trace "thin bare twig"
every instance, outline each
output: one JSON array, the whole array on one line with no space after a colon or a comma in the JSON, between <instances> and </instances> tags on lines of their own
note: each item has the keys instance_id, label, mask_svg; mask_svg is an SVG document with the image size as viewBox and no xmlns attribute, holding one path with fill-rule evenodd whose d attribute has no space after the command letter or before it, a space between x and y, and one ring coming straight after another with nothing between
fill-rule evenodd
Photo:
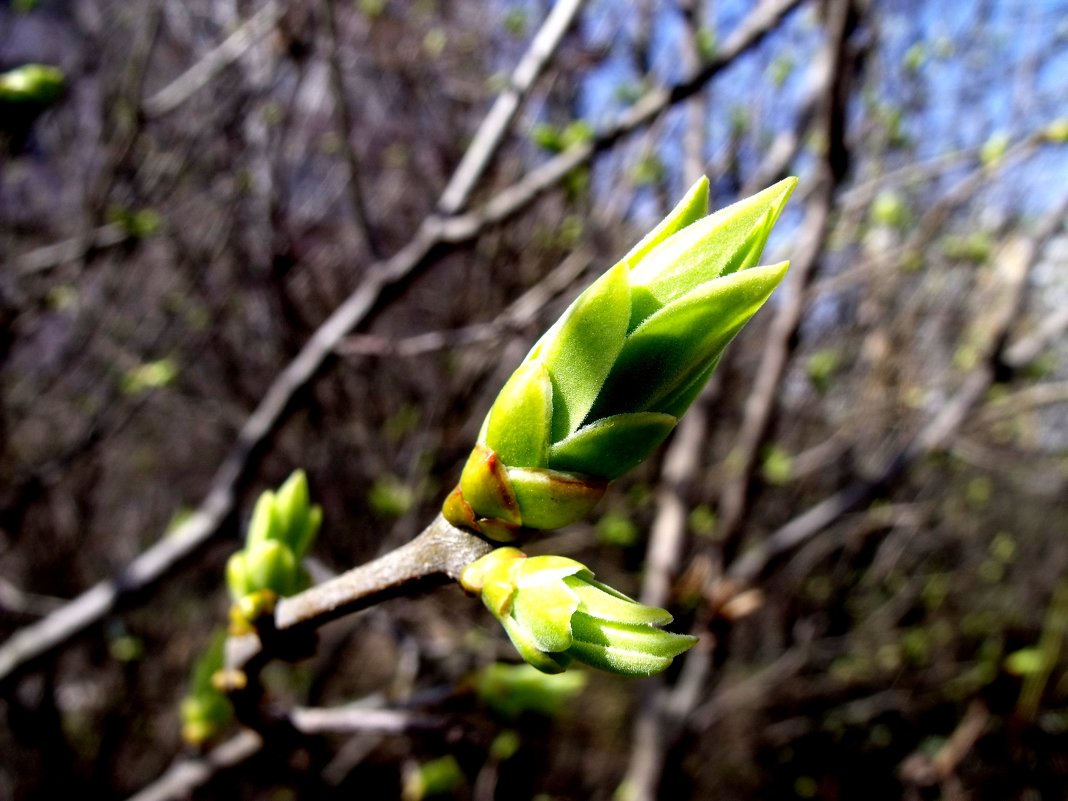
<instances>
[{"instance_id":1,"label":"thin bare twig","mask_svg":"<svg viewBox=\"0 0 1068 801\"><path fill-rule=\"evenodd\" d=\"M475 134L439 200L438 209L443 215L451 215L460 211L466 206L472 191L499 148L505 133L509 129L524 98L556 50L583 5L583 0L560 0L553 7L513 72L508 88L498 95L493 105Z\"/></svg>"},{"instance_id":2,"label":"thin bare twig","mask_svg":"<svg viewBox=\"0 0 1068 801\"><path fill-rule=\"evenodd\" d=\"M344 356L370 356L410 357L462 346L493 341L509 331L521 329L531 324L546 305L557 295L570 287L587 268L593 257L586 249L578 249L568 256L544 278L524 293L491 321L451 330L428 332L397 340L369 334L358 334L348 337L337 347L336 352Z\"/></svg>"},{"instance_id":3,"label":"thin bare twig","mask_svg":"<svg viewBox=\"0 0 1068 801\"><path fill-rule=\"evenodd\" d=\"M376 259L382 258L382 249L368 216L362 188L362 172L360 166L360 159L353 142L353 117L346 92L340 57L341 48L334 0L326 0L322 4L329 42L329 47L327 59L338 135L342 143L342 153L346 168L349 199L357 229L372 256Z\"/></svg>"},{"instance_id":4,"label":"thin bare twig","mask_svg":"<svg viewBox=\"0 0 1068 801\"><path fill-rule=\"evenodd\" d=\"M252 47L273 30L285 13L284 3L269 0L265 5L237 28L229 36L190 67L175 80L144 100L142 107L144 114L149 118L160 117L175 110L203 88L227 67L239 59Z\"/></svg>"},{"instance_id":5,"label":"thin bare twig","mask_svg":"<svg viewBox=\"0 0 1068 801\"><path fill-rule=\"evenodd\" d=\"M128 801L167 801L189 797L192 792L206 783L220 771L237 766L259 752L263 745L262 739L254 731L244 730L202 756L179 759L157 780L128 799Z\"/></svg>"}]
</instances>

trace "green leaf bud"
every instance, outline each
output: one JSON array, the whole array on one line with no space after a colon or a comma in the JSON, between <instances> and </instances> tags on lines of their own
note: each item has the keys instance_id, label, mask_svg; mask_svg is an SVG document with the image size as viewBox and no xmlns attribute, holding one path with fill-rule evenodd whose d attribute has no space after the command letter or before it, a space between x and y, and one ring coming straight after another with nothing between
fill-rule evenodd
<instances>
[{"instance_id":1,"label":"green leaf bud","mask_svg":"<svg viewBox=\"0 0 1068 801\"><path fill-rule=\"evenodd\" d=\"M194 666L188 692L179 705L183 739L190 744L198 746L218 735L230 722L233 712L232 707L227 697L213 683L213 675L224 667L224 636L220 635L213 638L212 642Z\"/></svg>"},{"instance_id":2,"label":"green leaf bud","mask_svg":"<svg viewBox=\"0 0 1068 801\"><path fill-rule=\"evenodd\" d=\"M59 68L50 65L36 64L27 64L17 68L0 74L0 102L9 103L27 103L46 105L57 99L62 91L65 81L65 75Z\"/></svg>"},{"instance_id":3,"label":"green leaf bud","mask_svg":"<svg viewBox=\"0 0 1068 801\"><path fill-rule=\"evenodd\" d=\"M559 528L584 517L603 495L608 483L642 462L667 438L714 371L725 348L783 280L788 264L757 266L769 235L797 183L792 177L707 217L708 179L700 180L664 220L621 260L578 297L536 344L507 382L490 409L458 484L443 506L446 519L496 540L509 541L530 530Z\"/></svg>"},{"instance_id":4,"label":"green leaf bud","mask_svg":"<svg viewBox=\"0 0 1068 801\"><path fill-rule=\"evenodd\" d=\"M478 674L475 680L475 688L480 700L487 704L499 715L506 718L515 718L525 713L533 713L554 717L564 711L568 703L586 686L587 674L573 671L562 675L547 675L527 664L511 665L500 663L486 665Z\"/></svg>"},{"instance_id":5,"label":"green leaf bud","mask_svg":"<svg viewBox=\"0 0 1068 801\"><path fill-rule=\"evenodd\" d=\"M499 620L522 658L543 673L560 673L574 660L609 672L634 676L656 674L670 665L673 658L693 646L697 638L665 631L660 627L671 622L671 615L663 609L645 606L594 579L593 573L576 560L557 556L527 557L515 548L500 548L470 564L459 580L466 590L480 595L487 608Z\"/></svg>"}]
</instances>

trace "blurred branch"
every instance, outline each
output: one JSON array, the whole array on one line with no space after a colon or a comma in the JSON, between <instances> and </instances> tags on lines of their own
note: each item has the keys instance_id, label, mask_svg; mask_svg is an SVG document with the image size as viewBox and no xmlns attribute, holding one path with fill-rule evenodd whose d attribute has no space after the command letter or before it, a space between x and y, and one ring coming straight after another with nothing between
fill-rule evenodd
<instances>
[{"instance_id":1,"label":"blurred branch","mask_svg":"<svg viewBox=\"0 0 1068 801\"><path fill-rule=\"evenodd\" d=\"M347 183L349 198L357 229L372 256L376 259L382 258L382 248L369 221L363 192L361 187L362 175L359 156L353 142L353 117L346 92L340 57L340 41L334 0L325 0L322 4L329 42L327 61L335 115L343 158L347 172Z\"/></svg>"},{"instance_id":2,"label":"blurred branch","mask_svg":"<svg viewBox=\"0 0 1068 801\"><path fill-rule=\"evenodd\" d=\"M985 404L976 416L976 423L980 425L989 425L1004 419L1014 417L1026 411L1040 407L1068 403L1068 381L1060 381L1033 385L1022 388L1007 395L1001 396Z\"/></svg>"},{"instance_id":3,"label":"blurred branch","mask_svg":"<svg viewBox=\"0 0 1068 801\"><path fill-rule=\"evenodd\" d=\"M974 747L984 732L990 719L990 713L984 703L978 700L973 700L955 729L933 756L917 751L905 759L901 764L900 775L905 782L921 787L926 787L938 784L942 786L942 797L948 801L968 798L955 774L961 762Z\"/></svg>"},{"instance_id":4,"label":"blurred branch","mask_svg":"<svg viewBox=\"0 0 1068 801\"><path fill-rule=\"evenodd\" d=\"M742 555L729 569L729 577L744 584L755 582L773 560L795 549L843 516L870 500L900 477L910 466L926 455L943 447L960 430L995 379L995 368L1013 326L1019 319L1018 312L1024 296L1028 277L1041 251L1063 224L1068 211L1068 195L1045 217L1034 236L1010 241L994 259L1002 273L1003 286L999 294L998 305L988 317L986 347L975 369L966 375L957 391L919 431L915 436L884 460L882 466L870 476L858 479L813 506L778 529L763 542Z\"/></svg>"},{"instance_id":5,"label":"blurred branch","mask_svg":"<svg viewBox=\"0 0 1068 801\"><path fill-rule=\"evenodd\" d=\"M820 111L816 124L827 141L817 181L797 243L782 298L765 339L765 344L752 388L747 395L743 419L733 447L727 458L727 475L719 496L717 532L724 544L724 554L729 560L737 546L737 539L746 515L751 481L760 450L770 429L781 385L797 340L797 336L807 305L807 288L812 281L830 231L832 206L842 175L834 159L845 152L845 145L836 146L833 139L844 137L845 102L856 56L849 52L848 42L857 23L857 10L847 1L827 4L827 42L819 57L819 65L814 68L821 77Z\"/></svg>"},{"instance_id":6,"label":"blurred branch","mask_svg":"<svg viewBox=\"0 0 1068 801\"><path fill-rule=\"evenodd\" d=\"M269 0L266 4L237 28L229 36L190 67L175 80L144 100L142 107L143 112L149 119L162 116L175 110L203 88L226 68L243 56L249 49L273 30L285 13L284 3Z\"/></svg>"},{"instance_id":7,"label":"blurred branch","mask_svg":"<svg viewBox=\"0 0 1068 801\"><path fill-rule=\"evenodd\" d=\"M682 421L667 450L657 492L657 514L651 527L641 597L643 603L655 606L666 606L670 600L671 583L678 572L685 545L689 504L689 478L697 475L708 426L708 403L718 391L718 374L714 374L710 384ZM662 676L649 679L645 684L642 700L632 727L632 740L627 770L620 787L624 797L635 801L654 797L663 772L667 752L680 731L680 723L688 710L692 708L711 668L713 643L705 643L683 657L683 669L675 687L669 687ZM794 131L778 136L743 189L741 195L754 192L786 171L799 150L816 104L826 91L830 72L824 64L813 66L809 82L810 90ZM687 136L687 163L692 171L700 161L701 137ZM692 12L688 17L690 46L696 52L701 19ZM703 119L695 115L689 125L703 125Z\"/></svg>"},{"instance_id":8,"label":"blurred branch","mask_svg":"<svg viewBox=\"0 0 1068 801\"><path fill-rule=\"evenodd\" d=\"M236 766L251 758L263 747L263 740L254 731L244 730L202 756L179 759L157 780L129 798L128 801L167 801L189 797L193 791L205 784L219 772Z\"/></svg>"},{"instance_id":9,"label":"blurred branch","mask_svg":"<svg viewBox=\"0 0 1068 801\"><path fill-rule=\"evenodd\" d=\"M14 270L20 278L47 271L66 263L83 259L90 251L111 247L125 242L132 236L127 226L120 223L108 223L91 231L88 236L77 236L31 250L14 258Z\"/></svg>"},{"instance_id":10,"label":"blurred branch","mask_svg":"<svg viewBox=\"0 0 1068 801\"><path fill-rule=\"evenodd\" d=\"M592 255L583 248L573 252L544 278L524 293L491 321L472 325L453 330L429 332L397 340L369 334L357 334L348 337L337 346L336 351L341 356L368 356L411 357L472 344L489 342L499 338L506 332L521 329L533 323L537 316L552 299L572 285L591 263Z\"/></svg>"},{"instance_id":11,"label":"blurred branch","mask_svg":"<svg viewBox=\"0 0 1068 801\"><path fill-rule=\"evenodd\" d=\"M445 717L421 714L407 710L385 709L374 709L354 704L336 708L320 708L298 707L290 711L289 720L295 728L305 734L346 734L361 733L384 734L402 734L418 729L441 730L447 721Z\"/></svg>"},{"instance_id":12,"label":"blurred branch","mask_svg":"<svg viewBox=\"0 0 1068 801\"><path fill-rule=\"evenodd\" d=\"M476 132L441 196L438 205L439 212L445 215L455 214L466 206L472 191L499 148L505 134L510 127L523 100L547 63L552 58L564 36L583 5L583 0L559 0L554 5L513 72L507 89L500 93Z\"/></svg>"},{"instance_id":13,"label":"blurred branch","mask_svg":"<svg viewBox=\"0 0 1068 801\"><path fill-rule=\"evenodd\" d=\"M27 664L46 655L111 612L124 594L150 586L215 535L225 518L234 511L237 487L248 474L254 456L285 416L298 393L316 377L342 339L374 311L389 288L420 273L429 265L431 253L444 246L470 241L488 227L514 215L625 134L654 119L672 105L688 97L740 55L757 45L789 11L799 6L802 0L776 0L759 5L729 38L715 58L682 82L666 89L654 89L637 102L620 120L598 133L593 140L572 147L499 192L476 211L445 219L433 215L425 219L409 242L390 258L371 265L359 287L316 329L296 357L278 374L238 433L236 444L215 474L206 498L185 522L131 562L116 578L102 581L44 619L18 631L0 647L0 684Z\"/></svg>"}]
</instances>

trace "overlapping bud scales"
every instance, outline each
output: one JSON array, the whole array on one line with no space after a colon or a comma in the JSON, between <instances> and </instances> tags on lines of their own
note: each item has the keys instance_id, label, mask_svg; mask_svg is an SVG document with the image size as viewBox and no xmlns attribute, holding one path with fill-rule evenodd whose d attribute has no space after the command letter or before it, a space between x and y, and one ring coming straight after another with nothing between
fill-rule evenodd
<instances>
[{"instance_id":1,"label":"overlapping bud scales","mask_svg":"<svg viewBox=\"0 0 1068 801\"><path fill-rule=\"evenodd\" d=\"M664 631L660 628L673 620L666 610L642 605L595 579L594 574L578 561L558 556L529 557L513 547L498 548L465 568L459 582L469 591L480 595L486 607L501 623L523 660L545 673L560 673L574 660L613 673L635 676L651 675L667 669L673 658L691 647L698 638Z\"/></svg>"},{"instance_id":2,"label":"overlapping bud scales","mask_svg":"<svg viewBox=\"0 0 1068 801\"><path fill-rule=\"evenodd\" d=\"M448 521L506 542L525 529L553 529L581 519L603 495L608 483L643 461L667 437L708 380L728 343L757 311L784 277L788 263L756 266L772 228L797 183L790 177L754 196L707 216L708 180L701 179L665 219L609 271L583 292L535 345L504 386L484 421L477 444L443 510Z\"/></svg>"},{"instance_id":3,"label":"overlapping bud scales","mask_svg":"<svg viewBox=\"0 0 1068 801\"><path fill-rule=\"evenodd\" d=\"M303 471L297 469L275 493L269 489L260 495L249 524L244 548L231 556L227 566L227 584L235 604L232 615L236 623L247 623L272 606L275 599L300 592L308 586L309 578L301 562L317 535L322 519L322 508L311 504L307 480Z\"/></svg>"}]
</instances>

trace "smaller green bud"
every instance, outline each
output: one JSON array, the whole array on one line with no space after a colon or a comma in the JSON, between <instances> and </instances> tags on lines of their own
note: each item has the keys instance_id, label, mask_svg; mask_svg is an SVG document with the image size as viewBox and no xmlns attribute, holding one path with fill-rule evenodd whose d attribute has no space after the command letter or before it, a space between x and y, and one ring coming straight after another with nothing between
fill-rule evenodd
<instances>
[{"instance_id":1,"label":"smaller green bud","mask_svg":"<svg viewBox=\"0 0 1068 801\"><path fill-rule=\"evenodd\" d=\"M551 717L559 715L573 698L585 688L588 674L576 672L549 676L527 664L512 665L500 663L494 663L484 667L475 678L475 688L480 700L501 717L513 719L525 713L533 713Z\"/></svg>"},{"instance_id":2,"label":"smaller green bud","mask_svg":"<svg viewBox=\"0 0 1068 801\"><path fill-rule=\"evenodd\" d=\"M1060 144L1068 143L1068 118L1059 118L1050 123L1044 131L1044 135L1047 140L1053 143Z\"/></svg>"},{"instance_id":3,"label":"smaller green bud","mask_svg":"<svg viewBox=\"0 0 1068 801\"><path fill-rule=\"evenodd\" d=\"M52 103L61 93L65 80L65 75L59 68L50 65L36 64L28 64L4 73L0 73L0 102L47 104Z\"/></svg>"},{"instance_id":4,"label":"smaller green bud","mask_svg":"<svg viewBox=\"0 0 1068 801\"><path fill-rule=\"evenodd\" d=\"M641 676L659 673L670 665L674 657L696 644L696 637L671 633L660 628L673 620L667 610L646 606L595 580L593 573L576 560L558 556L528 557L516 548L499 548L468 566L459 579L463 588L480 595L486 608L499 620L522 658L543 673L560 673L575 659L602 670L623 675Z\"/></svg>"},{"instance_id":5,"label":"smaller green bud","mask_svg":"<svg viewBox=\"0 0 1068 801\"><path fill-rule=\"evenodd\" d=\"M179 704L183 739L192 745L199 746L218 735L232 719L233 710L228 698L214 685L213 678L216 672L224 666L224 638L221 634L215 637L193 668L189 691Z\"/></svg>"}]
</instances>

